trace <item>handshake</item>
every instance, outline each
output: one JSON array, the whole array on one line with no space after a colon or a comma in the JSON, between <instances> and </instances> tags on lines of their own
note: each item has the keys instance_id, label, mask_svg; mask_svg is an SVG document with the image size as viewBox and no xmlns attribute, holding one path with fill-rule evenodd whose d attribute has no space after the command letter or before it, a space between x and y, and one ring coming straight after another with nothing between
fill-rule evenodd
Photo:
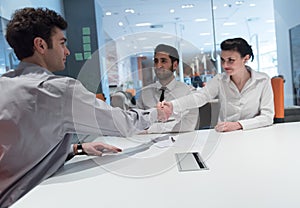
<instances>
[{"instance_id":1,"label":"handshake","mask_svg":"<svg viewBox=\"0 0 300 208\"><path fill-rule=\"evenodd\" d=\"M163 122L167 121L172 114L173 112L173 106L171 102L161 101L163 102L159 102L156 107L157 107L158 116L157 116L159 121Z\"/></svg>"}]
</instances>

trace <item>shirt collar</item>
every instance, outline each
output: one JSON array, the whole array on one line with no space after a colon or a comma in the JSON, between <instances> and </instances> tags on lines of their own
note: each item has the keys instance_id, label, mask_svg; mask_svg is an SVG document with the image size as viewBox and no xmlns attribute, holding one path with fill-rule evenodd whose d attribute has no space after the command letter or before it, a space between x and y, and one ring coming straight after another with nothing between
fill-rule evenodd
<instances>
[{"instance_id":1,"label":"shirt collar","mask_svg":"<svg viewBox=\"0 0 300 208\"><path fill-rule=\"evenodd\" d=\"M248 66L246 66L246 69L250 72L251 76L251 78L250 76L251 81L260 80L266 79L266 76L263 74L257 72L250 67ZM222 79L223 79L227 82L229 83L231 80L230 81L230 76L226 74L228 73L224 72L222 74Z\"/></svg>"},{"instance_id":2,"label":"shirt collar","mask_svg":"<svg viewBox=\"0 0 300 208\"><path fill-rule=\"evenodd\" d=\"M176 82L175 77L169 84L165 86L167 90L168 89L170 91L172 91L175 87L176 86ZM160 82L158 81L156 82L157 90L160 90L162 86Z\"/></svg>"},{"instance_id":3,"label":"shirt collar","mask_svg":"<svg viewBox=\"0 0 300 208\"><path fill-rule=\"evenodd\" d=\"M36 64L25 62L23 62L21 61L18 66L16 70L24 70L23 72L24 74L29 73L35 72L40 73L44 73L49 75L53 75L53 73L48 70L47 69L40 66Z\"/></svg>"}]
</instances>

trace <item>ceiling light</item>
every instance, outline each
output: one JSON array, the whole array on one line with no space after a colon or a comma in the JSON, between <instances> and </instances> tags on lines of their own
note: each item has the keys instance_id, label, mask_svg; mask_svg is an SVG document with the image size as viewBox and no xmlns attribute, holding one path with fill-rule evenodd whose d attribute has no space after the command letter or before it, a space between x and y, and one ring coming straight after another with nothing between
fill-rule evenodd
<instances>
[{"instance_id":1,"label":"ceiling light","mask_svg":"<svg viewBox=\"0 0 300 208\"><path fill-rule=\"evenodd\" d=\"M128 8L130 9L125 9L125 12L128 13L133 13L131 14L135 13L134 9L132 9Z\"/></svg>"},{"instance_id":2,"label":"ceiling light","mask_svg":"<svg viewBox=\"0 0 300 208\"><path fill-rule=\"evenodd\" d=\"M257 5L253 3L252 3L248 5L251 7L255 7Z\"/></svg>"},{"instance_id":3,"label":"ceiling light","mask_svg":"<svg viewBox=\"0 0 300 208\"><path fill-rule=\"evenodd\" d=\"M180 7L183 9L193 8L194 6L194 4L185 4Z\"/></svg>"},{"instance_id":4,"label":"ceiling light","mask_svg":"<svg viewBox=\"0 0 300 208\"><path fill-rule=\"evenodd\" d=\"M227 26L232 26L237 24L234 22L226 22L222 25Z\"/></svg>"},{"instance_id":5,"label":"ceiling light","mask_svg":"<svg viewBox=\"0 0 300 208\"><path fill-rule=\"evenodd\" d=\"M119 26L123 26L124 25L123 22L120 21L118 24Z\"/></svg>"},{"instance_id":6,"label":"ceiling light","mask_svg":"<svg viewBox=\"0 0 300 208\"><path fill-rule=\"evenodd\" d=\"M208 21L208 19L204 18L200 18L193 20L196 22L201 22Z\"/></svg>"},{"instance_id":7,"label":"ceiling light","mask_svg":"<svg viewBox=\"0 0 300 208\"><path fill-rule=\"evenodd\" d=\"M150 26L152 24L148 22L144 22L146 23L139 23L134 25L138 27L146 26Z\"/></svg>"},{"instance_id":8,"label":"ceiling light","mask_svg":"<svg viewBox=\"0 0 300 208\"><path fill-rule=\"evenodd\" d=\"M200 36L206 36L210 35L210 33L200 33Z\"/></svg>"},{"instance_id":9,"label":"ceiling light","mask_svg":"<svg viewBox=\"0 0 300 208\"><path fill-rule=\"evenodd\" d=\"M174 9L170 9L169 11L170 13L174 13L176 11Z\"/></svg>"},{"instance_id":10,"label":"ceiling light","mask_svg":"<svg viewBox=\"0 0 300 208\"><path fill-rule=\"evenodd\" d=\"M224 7L231 7L233 5L229 4L224 4Z\"/></svg>"},{"instance_id":11,"label":"ceiling light","mask_svg":"<svg viewBox=\"0 0 300 208\"><path fill-rule=\"evenodd\" d=\"M113 14L109 11L108 11L104 14L107 16L109 16Z\"/></svg>"},{"instance_id":12,"label":"ceiling light","mask_svg":"<svg viewBox=\"0 0 300 208\"><path fill-rule=\"evenodd\" d=\"M217 8L217 6L213 6L213 10L216 10Z\"/></svg>"}]
</instances>

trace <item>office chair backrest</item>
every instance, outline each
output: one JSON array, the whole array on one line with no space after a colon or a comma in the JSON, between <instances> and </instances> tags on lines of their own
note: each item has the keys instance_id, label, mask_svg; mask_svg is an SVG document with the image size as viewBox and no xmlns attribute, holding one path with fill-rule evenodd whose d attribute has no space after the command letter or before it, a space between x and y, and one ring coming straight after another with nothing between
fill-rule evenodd
<instances>
[{"instance_id":1,"label":"office chair backrest","mask_svg":"<svg viewBox=\"0 0 300 208\"><path fill-rule=\"evenodd\" d=\"M271 79L272 89L273 89L275 114L274 119L274 123L279 123L284 122L284 78L281 76L276 76Z\"/></svg>"},{"instance_id":2,"label":"office chair backrest","mask_svg":"<svg viewBox=\"0 0 300 208\"><path fill-rule=\"evenodd\" d=\"M195 130L207 129L214 128L215 125L217 124L219 115L220 107L219 102L212 101L214 102L210 102L201 107L199 107L199 115L197 124Z\"/></svg>"},{"instance_id":3,"label":"office chair backrest","mask_svg":"<svg viewBox=\"0 0 300 208\"><path fill-rule=\"evenodd\" d=\"M105 102L106 99L104 94L102 93L97 93L96 95L96 99L97 98Z\"/></svg>"},{"instance_id":4,"label":"office chair backrest","mask_svg":"<svg viewBox=\"0 0 300 208\"><path fill-rule=\"evenodd\" d=\"M122 91L117 91L111 95L111 106L114 107L118 107L124 110L128 110L129 108L134 107L136 103L135 102L135 98L131 93Z\"/></svg>"}]
</instances>

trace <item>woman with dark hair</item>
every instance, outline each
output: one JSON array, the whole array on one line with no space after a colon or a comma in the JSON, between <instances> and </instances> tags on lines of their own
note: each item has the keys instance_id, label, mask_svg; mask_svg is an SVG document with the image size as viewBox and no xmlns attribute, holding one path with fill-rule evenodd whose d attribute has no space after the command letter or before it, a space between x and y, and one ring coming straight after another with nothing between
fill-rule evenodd
<instances>
[{"instance_id":1,"label":"woman with dark hair","mask_svg":"<svg viewBox=\"0 0 300 208\"><path fill-rule=\"evenodd\" d=\"M251 46L242 38L235 38L231 39L227 39L221 43L221 61L224 72L217 75L207 83L205 87L193 94L179 98L170 102L162 102L165 111L171 111L178 113L191 108L200 107L213 99L218 98L220 103L219 123L215 127L216 130L221 132L238 130L241 129L251 129L270 125L273 123L274 113L273 93L270 78L264 73L252 70L246 63L250 60L252 61L254 57Z\"/></svg>"}]
</instances>

